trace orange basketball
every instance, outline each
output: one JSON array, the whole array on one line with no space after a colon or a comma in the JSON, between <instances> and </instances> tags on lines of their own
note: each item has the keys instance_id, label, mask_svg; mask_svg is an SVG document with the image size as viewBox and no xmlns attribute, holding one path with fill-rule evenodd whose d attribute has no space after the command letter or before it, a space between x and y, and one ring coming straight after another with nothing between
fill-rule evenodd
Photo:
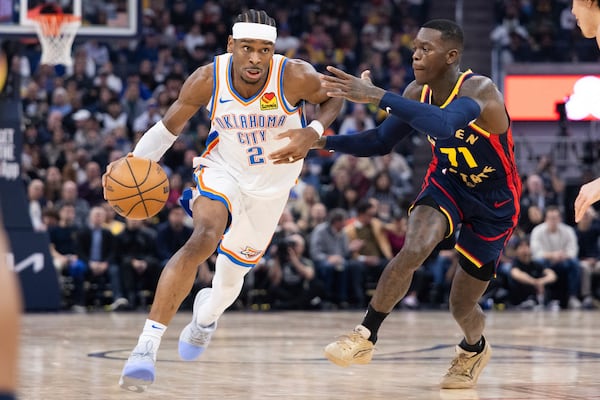
<instances>
[{"instance_id":1,"label":"orange basketball","mask_svg":"<svg viewBox=\"0 0 600 400\"><path fill-rule=\"evenodd\" d=\"M156 215L163 207L167 200L169 193L169 183L167 175L159 164L152 160L135 157L126 157L115 164L106 176L105 193L106 199L118 214L131 219L145 219Z\"/></svg>"}]
</instances>

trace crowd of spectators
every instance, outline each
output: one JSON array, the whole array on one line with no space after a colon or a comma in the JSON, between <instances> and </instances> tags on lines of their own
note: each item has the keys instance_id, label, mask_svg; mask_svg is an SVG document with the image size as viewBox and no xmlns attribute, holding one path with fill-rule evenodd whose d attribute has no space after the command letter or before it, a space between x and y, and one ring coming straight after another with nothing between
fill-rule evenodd
<instances>
[{"instance_id":1,"label":"crowd of spectators","mask_svg":"<svg viewBox=\"0 0 600 400\"><path fill-rule=\"evenodd\" d=\"M571 0L495 0L495 26L491 34L491 39L495 48L499 52L500 62L504 65L516 62L524 63L531 62L597 62L600 58L600 52L594 42L583 38L571 10Z\"/></svg>"},{"instance_id":2,"label":"crowd of spectators","mask_svg":"<svg viewBox=\"0 0 600 400\"><path fill-rule=\"evenodd\" d=\"M195 68L211 61L213 56L224 51L232 19L242 10L239 1L204 1L199 7L189 0L151 1L151 7L144 9L140 40L91 40L75 42L72 68L62 69L39 65L39 47L25 45L14 63L28 67L20 69L24 120L23 178L27 186L30 213L34 229L49 232L53 259L62 285L65 307L81 312L96 306L112 310L135 309L149 305L162 267L191 234L191 221L178 205L178 196L192 181L192 158L203 152L210 125L204 110L195 115L160 162L170 178L171 194L162 212L143 222L122 219L102 198L101 176L108 163L127 154L145 130L158 121L177 96L184 80ZM237 307L300 309L364 308L385 264L404 244L408 203L421 183L413 181L411 145L405 143L384 157L360 158L315 150L309 154L269 250L248 277ZM285 5L247 1L246 6L266 9L277 21L279 32L276 50L289 56L305 59L322 72L327 65L335 65L353 74L370 68L375 84L400 93L411 79L411 40L428 14L428 0L312 1L289 0ZM561 204L564 186L549 162L541 165L539 170L527 174L520 228L508 245L505 259L485 299L508 305L538 304L569 307L591 306L597 287L594 277L600 257L597 241L600 231L594 215L578 229L579 236L569 249L540 250L534 239L537 227L548 225L548 212ZM416 274L410 292L400 305L409 308L446 305L448 285L456 268L456 255L452 249L436 251ZM349 104L326 134L351 134L379 123L382 116L375 107ZM210 284L215 265L213 258L200 265L192 294ZM542 281L533 281L512 271L517 259L524 271ZM529 260L521 243L528 243L532 240ZM543 263L540 268L528 268L530 259ZM561 232L573 228L555 221ZM525 286L516 297L515 281ZM314 109L305 109L310 121Z\"/></svg>"}]
</instances>

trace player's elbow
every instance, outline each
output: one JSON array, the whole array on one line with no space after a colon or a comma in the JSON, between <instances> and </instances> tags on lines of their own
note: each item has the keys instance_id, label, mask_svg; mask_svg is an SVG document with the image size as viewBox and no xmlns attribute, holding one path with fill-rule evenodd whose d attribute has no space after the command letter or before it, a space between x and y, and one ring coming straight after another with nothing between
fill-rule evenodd
<instances>
[{"instance_id":1,"label":"player's elbow","mask_svg":"<svg viewBox=\"0 0 600 400\"><path fill-rule=\"evenodd\" d=\"M440 127L440 128L433 136L437 138L438 139L447 139L453 136L456 130L453 126L448 125L444 125Z\"/></svg>"}]
</instances>

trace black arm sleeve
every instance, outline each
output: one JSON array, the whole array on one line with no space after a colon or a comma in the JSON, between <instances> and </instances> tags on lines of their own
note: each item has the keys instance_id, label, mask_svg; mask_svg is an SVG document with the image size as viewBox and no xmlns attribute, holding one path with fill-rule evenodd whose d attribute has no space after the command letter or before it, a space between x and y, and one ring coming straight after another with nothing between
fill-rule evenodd
<instances>
[{"instance_id":1,"label":"black arm sleeve","mask_svg":"<svg viewBox=\"0 0 600 400\"><path fill-rule=\"evenodd\" d=\"M477 102L468 97L461 97L451 101L445 109L432 105L405 98L395 93L387 92L380 101L379 107L398 117L402 120L408 123L415 129L422 133L428 134L434 137L442 139L451 137L458 129L463 128L480 116L481 109Z\"/></svg>"},{"instance_id":2,"label":"black arm sleeve","mask_svg":"<svg viewBox=\"0 0 600 400\"><path fill-rule=\"evenodd\" d=\"M338 136L327 136L326 139L325 149L337 151L361 157L378 155L382 155L390 153L394 146L413 131L412 127L394 115L390 115L379 125L375 128L355 134Z\"/></svg>"}]
</instances>

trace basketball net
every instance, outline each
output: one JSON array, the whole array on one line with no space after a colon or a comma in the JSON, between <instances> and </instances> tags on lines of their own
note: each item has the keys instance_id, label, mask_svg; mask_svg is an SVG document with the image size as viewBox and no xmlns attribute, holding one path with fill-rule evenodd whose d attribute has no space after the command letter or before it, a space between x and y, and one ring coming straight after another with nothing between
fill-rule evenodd
<instances>
[{"instance_id":1,"label":"basketball net","mask_svg":"<svg viewBox=\"0 0 600 400\"><path fill-rule=\"evenodd\" d=\"M45 14L41 14L39 9L34 9L28 13L28 17L33 23L42 48L40 64L56 65L61 64L66 66L70 66L74 63L71 57L71 48L78 29L81 25L81 18L71 14L65 14L57 7L55 13Z\"/></svg>"}]
</instances>

